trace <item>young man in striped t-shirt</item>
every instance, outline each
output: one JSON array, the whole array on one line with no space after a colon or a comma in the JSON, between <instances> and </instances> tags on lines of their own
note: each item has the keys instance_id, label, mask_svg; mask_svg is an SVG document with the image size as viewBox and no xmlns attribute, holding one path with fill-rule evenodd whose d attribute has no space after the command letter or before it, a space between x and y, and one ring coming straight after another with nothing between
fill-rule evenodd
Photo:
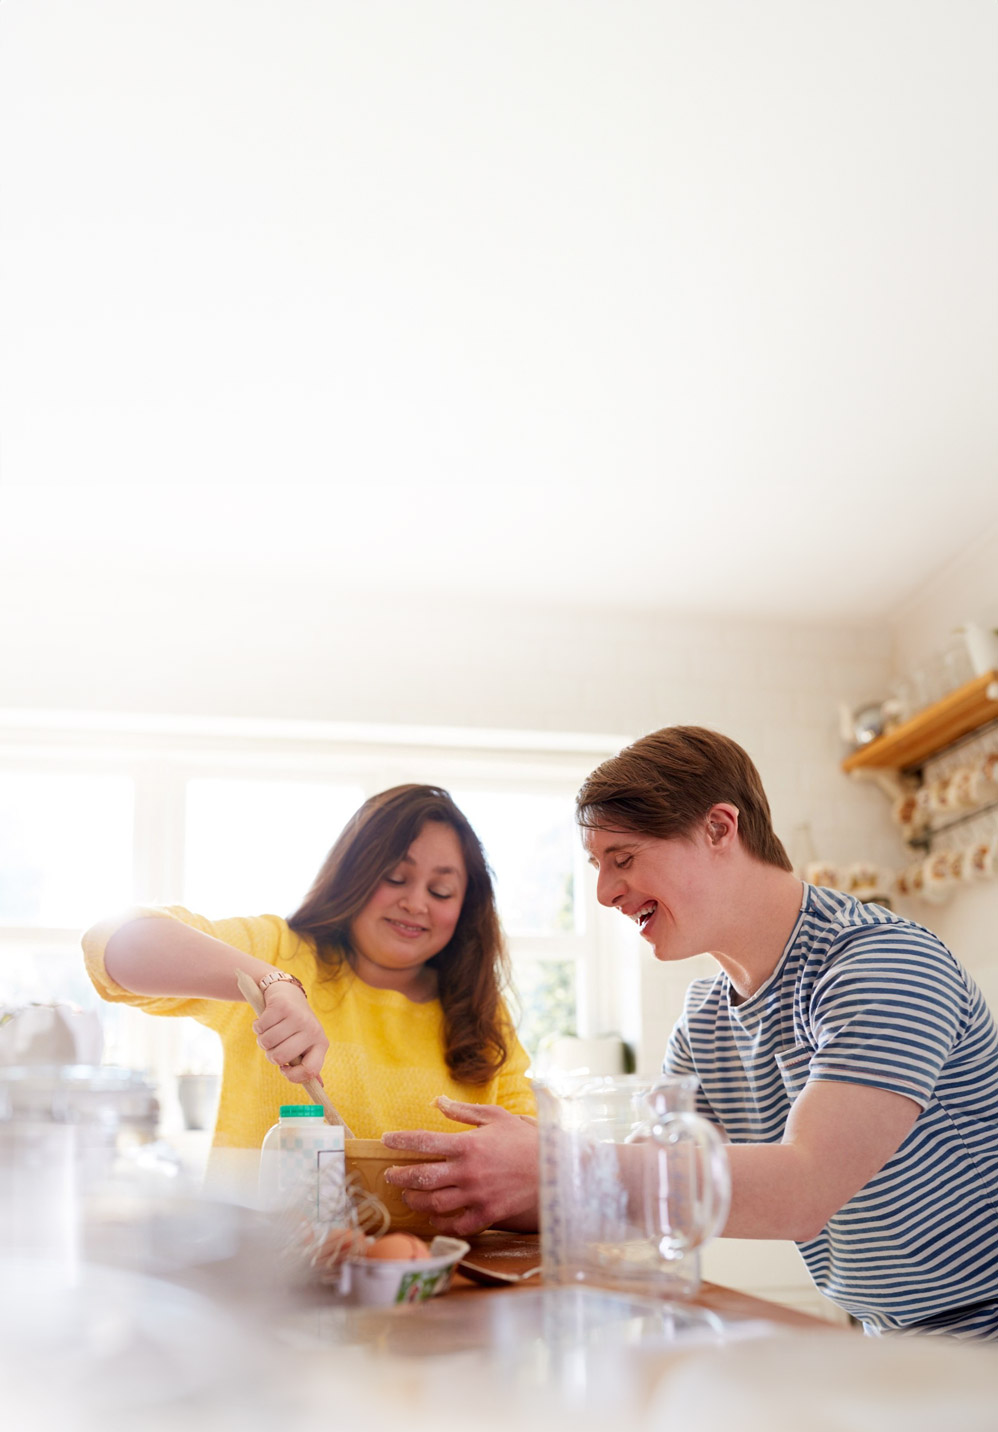
<instances>
[{"instance_id":1,"label":"young man in striped t-shirt","mask_svg":"<svg viewBox=\"0 0 998 1432\"><path fill-rule=\"evenodd\" d=\"M658 959L671 962L709 951L721 968L714 978L693 981L666 1055L664 1070L698 1077L700 1110L728 1136L733 1194L726 1236L795 1240L818 1288L877 1334L903 1332L998 1340L998 1030L972 978L934 934L888 911L797 880L774 830L758 771L738 744L702 727L672 727L645 737L592 772L578 796L578 816L598 879L598 899L636 920Z\"/></svg>"}]
</instances>

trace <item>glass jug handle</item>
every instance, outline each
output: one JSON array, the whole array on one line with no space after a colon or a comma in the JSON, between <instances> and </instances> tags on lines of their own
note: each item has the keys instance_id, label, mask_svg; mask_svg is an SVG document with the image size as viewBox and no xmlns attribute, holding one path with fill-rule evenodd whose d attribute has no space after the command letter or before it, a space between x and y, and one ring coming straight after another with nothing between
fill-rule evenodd
<instances>
[{"instance_id":1,"label":"glass jug handle","mask_svg":"<svg viewBox=\"0 0 998 1432\"><path fill-rule=\"evenodd\" d=\"M648 1140L655 1148L655 1174L650 1191L652 1226L660 1239L659 1248L664 1257L679 1257L700 1247L722 1231L730 1209L730 1175L724 1141L711 1123L698 1114L679 1112L657 1116L647 1130Z\"/></svg>"}]
</instances>

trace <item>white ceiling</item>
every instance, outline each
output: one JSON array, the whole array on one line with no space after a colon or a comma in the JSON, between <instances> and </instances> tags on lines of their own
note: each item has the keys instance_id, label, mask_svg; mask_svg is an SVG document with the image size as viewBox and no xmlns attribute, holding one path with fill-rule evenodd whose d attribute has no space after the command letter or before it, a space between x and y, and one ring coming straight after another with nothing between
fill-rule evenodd
<instances>
[{"instance_id":1,"label":"white ceiling","mask_svg":"<svg viewBox=\"0 0 998 1432\"><path fill-rule=\"evenodd\" d=\"M0 555L8 565L137 548L150 567L218 559L221 532L242 552L294 552L334 590L343 586L835 619L885 614L998 519L998 8L982 0L296 0L9 0L0 7Z\"/></svg>"}]
</instances>

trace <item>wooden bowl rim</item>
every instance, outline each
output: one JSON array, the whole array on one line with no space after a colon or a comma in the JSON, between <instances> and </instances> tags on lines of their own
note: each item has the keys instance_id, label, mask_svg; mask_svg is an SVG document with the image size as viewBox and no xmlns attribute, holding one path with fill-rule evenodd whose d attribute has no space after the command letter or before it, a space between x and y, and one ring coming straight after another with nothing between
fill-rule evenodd
<instances>
[{"instance_id":1,"label":"wooden bowl rim","mask_svg":"<svg viewBox=\"0 0 998 1432\"><path fill-rule=\"evenodd\" d=\"M410 1162L435 1161L443 1161L444 1155L405 1150L390 1149L376 1139L355 1139L345 1139L344 1148L347 1162L367 1161L372 1163L382 1162L388 1165L395 1165Z\"/></svg>"}]
</instances>

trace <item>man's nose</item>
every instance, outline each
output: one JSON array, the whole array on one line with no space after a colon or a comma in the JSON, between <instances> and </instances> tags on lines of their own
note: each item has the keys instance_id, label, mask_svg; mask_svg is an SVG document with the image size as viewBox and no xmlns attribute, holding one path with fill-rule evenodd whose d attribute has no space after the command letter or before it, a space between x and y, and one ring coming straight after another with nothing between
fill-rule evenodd
<instances>
[{"instance_id":1,"label":"man's nose","mask_svg":"<svg viewBox=\"0 0 998 1432\"><path fill-rule=\"evenodd\" d=\"M621 873L610 868L604 867L598 872L597 887L597 898L599 903L608 907L612 907L622 898L624 891L624 883Z\"/></svg>"}]
</instances>

